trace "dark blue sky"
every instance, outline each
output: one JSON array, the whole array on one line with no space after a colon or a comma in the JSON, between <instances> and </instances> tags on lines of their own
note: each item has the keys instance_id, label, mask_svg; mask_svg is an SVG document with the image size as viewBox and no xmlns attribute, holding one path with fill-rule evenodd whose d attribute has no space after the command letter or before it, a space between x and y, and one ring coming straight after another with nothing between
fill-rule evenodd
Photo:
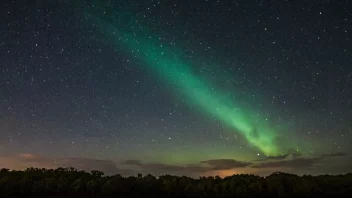
<instances>
[{"instance_id":1,"label":"dark blue sky","mask_svg":"<svg viewBox=\"0 0 352 198\"><path fill-rule=\"evenodd\" d=\"M77 159L92 160L104 169L106 162L113 163L117 170L106 170L112 172L125 171L129 173L135 171L159 173L152 165L184 166L206 160L229 159L238 162L250 162L245 166L240 165L227 170L215 172L193 172L186 169L180 172L169 169L171 173L197 175L202 174L265 173L279 170L297 173L336 173L350 171L351 159L348 153L351 149L352 127L352 18L351 1L222 1L208 0L112 1L104 2L102 8L94 1L45 1L27 2L6 0L1 2L0 45L0 167L23 168L30 166L54 167L67 164L59 162L69 158L71 164L80 167ZM128 19L123 19L128 13L154 33L154 37L171 46L177 46L184 54L184 59L195 63L192 69L207 79L217 89L227 93L241 93L241 97L246 98L245 105L271 116L275 127L285 126L286 131L282 131L295 147L282 149L282 156L289 153L289 157L276 161L277 165L270 167L268 161L246 142L245 138L213 117L205 115L191 105L188 100L179 96L179 90L170 88L152 72L142 69L143 63L101 33L94 22L85 18L87 9L96 9L102 16L107 15L125 23L121 25L129 26ZM295 164L297 159L307 160L306 166L296 168L281 162ZM131 167L126 165L125 160L141 160L142 164ZM263 160L258 167L257 159Z\"/></svg>"}]
</instances>

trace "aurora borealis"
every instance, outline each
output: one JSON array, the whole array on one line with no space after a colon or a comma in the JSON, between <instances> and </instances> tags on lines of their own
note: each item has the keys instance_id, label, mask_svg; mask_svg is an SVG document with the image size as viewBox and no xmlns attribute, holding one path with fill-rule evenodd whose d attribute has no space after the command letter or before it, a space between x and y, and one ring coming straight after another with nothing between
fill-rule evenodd
<instances>
[{"instance_id":1,"label":"aurora borealis","mask_svg":"<svg viewBox=\"0 0 352 198\"><path fill-rule=\"evenodd\" d=\"M38 2L34 5L5 2L2 10L7 19L0 24L7 30L0 43L4 51L0 56L3 63L0 93L0 166L21 169L31 166L53 167L62 166L76 166L81 169L101 169L109 173L134 174L138 172L158 174L185 174L193 176L218 174L222 176L238 173L252 173L264 175L274 171L282 171L304 174L338 173L350 171L351 159L350 155L352 131L351 91L352 83L350 29L352 21L347 16L351 12L343 5L332 2L324 2L304 4L287 2L278 4L259 1L222 2L218 1L130 1L106 2L83 0L75 2Z\"/></svg>"},{"instance_id":2,"label":"aurora borealis","mask_svg":"<svg viewBox=\"0 0 352 198\"><path fill-rule=\"evenodd\" d=\"M276 155L280 154L275 141L275 129L269 127L263 118L250 118L251 111L236 104L218 91L209 90L212 85L192 73L189 65L179 58L177 54L166 46L149 37L148 39L144 39L135 34L127 33L119 31L119 27L115 27L111 25L113 27L106 27L105 31L113 38L117 45L122 45L134 55L143 60L146 65L161 78L165 79L168 84L172 84L178 88L186 98L203 111L215 117L235 131L240 132L247 140L250 144L257 148L266 155ZM100 24L105 24L104 21L96 21ZM233 93L236 94L236 89Z\"/></svg>"}]
</instances>

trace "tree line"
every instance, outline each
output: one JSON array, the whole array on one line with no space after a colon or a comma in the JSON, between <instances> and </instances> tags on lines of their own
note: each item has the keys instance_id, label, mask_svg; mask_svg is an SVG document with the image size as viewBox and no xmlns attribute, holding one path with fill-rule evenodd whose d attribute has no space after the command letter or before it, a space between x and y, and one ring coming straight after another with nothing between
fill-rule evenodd
<instances>
[{"instance_id":1,"label":"tree line","mask_svg":"<svg viewBox=\"0 0 352 198\"><path fill-rule=\"evenodd\" d=\"M262 177L254 175L245 174L229 176L224 178L218 176L193 178L182 176L165 175L158 177L149 174L145 175L139 174L135 176L124 177L120 175L104 176L104 172L96 171L87 172L77 170L73 168L41 169L37 168L29 168L23 171L4 169L0 169L0 197L29 196L53 196L58 197L69 196L102 197L142 197L149 196L180 197L255 197L259 196L282 197L304 197L328 195L333 196L347 196L352 194L352 173L341 175L327 175L313 176L307 175L301 176L280 172L276 172L266 177Z\"/></svg>"}]
</instances>

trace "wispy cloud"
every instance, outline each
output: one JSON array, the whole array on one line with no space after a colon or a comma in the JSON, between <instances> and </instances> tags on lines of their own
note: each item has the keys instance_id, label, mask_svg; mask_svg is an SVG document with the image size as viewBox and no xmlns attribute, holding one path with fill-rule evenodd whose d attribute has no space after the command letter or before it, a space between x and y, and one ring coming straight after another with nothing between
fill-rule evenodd
<instances>
[{"instance_id":1,"label":"wispy cloud","mask_svg":"<svg viewBox=\"0 0 352 198\"><path fill-rule=\"evenodd\" d=\"M212 160L208 160L200 162L209 166L210 166L209 169L214 170L226 170L236 168L241 168L250 166L253 163L248 162L244 162L231 159L214 159Z\"/></svg>"},{"instance_id":2,"label":"wispy cloud","mask_svg":"<svg viewBox=\"0 0 352 198\"><path fill-rule=\"evenodd\" d=\"M344 153L338 152L340 153L334 153L324 154L316 157L310 158L295 158L288 160L275 161L265 162L253 165L252 167L255 168L293 168L297 169L302 168L309 168L327 158L334 157L342 157L347 155L348 154Z\"/></svg>"},{"instance_id":3,"label":"wispy cloud","mask_svg":"<svg viewBox=\"0 0 352 198\"><path fill-rule=\"evenodd\" d=\"M271 156L267 156L264 158L256 160L254 161L263 161L278 160L282 160L286 159L289 155L290 154L287 154L283 155Z\"/></svg>"},{"instance_id":4,"label":"wispy cloud","mask_svg":"<svg viewBox=\"0 0 352 198\"><path fill-rule=\"evenodd\" d=\"M320 155L323 157L340 157L348 155L346 154L348 153L338 152L336 153L331 153Z\"/></svg>"},{"instance_id":5,"label":"wispy cloud","mask_svg":"<svg viewBox=\"0 0 352 198\"><path fill-rule=\"evenodd\" d=\"M252 163L248 162L244 162L231 159L210 159L212 160L208 160L202 161L196 164L176 165L171 165L160 163L144 163L139 160L127 160L123 162L126 165L130 165L138 167L141 171L146 172L150 172L154 173L159 171L168 173L187 174L196 174L203 173L211 171L224 170L228 170L238 168L242 168L250 166Z\"/></svg>"},{"instance_id":6,"label":"wispy cloud","mask_svg":"<svg viewBox=\"0 0 352 198\"><path fill-rule=\"evenodd\" d=\"M280 161L268 162L261 163L251 166L254 168L306 168L310 167L314 164L319 161L320 158L294 158L296 159Z\"/></svg>"}]
</instances>

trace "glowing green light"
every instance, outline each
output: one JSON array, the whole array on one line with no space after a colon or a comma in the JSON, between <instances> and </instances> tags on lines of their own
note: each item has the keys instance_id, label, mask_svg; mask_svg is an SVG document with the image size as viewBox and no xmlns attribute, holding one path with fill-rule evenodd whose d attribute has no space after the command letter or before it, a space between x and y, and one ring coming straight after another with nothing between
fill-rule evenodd
<instances>
[{"instance_id":1,"label":"glowing green light","mask_svg":"<svg viewBox=\"0 0 352 198\"><path fill-rule=\"evenodd\" d=\"M152 39L152 37L140 36L149 34L143 31L138 34L129 32L111 24L107 24L104 20L99 20L99 23L102 28L103 33L110 36L115 44L123 47L134 56L143 61L143 65L155 73L166 82L181 92L183 97L199 108L203 112L210 116L213 116L234 130L234 132L239 132L247 139L248 143L267 155L275 155L279 153L278 148L275 142L276 138L276 133L274 129L268 125L266 121L258 116L252 117L253 111L230 99L224 94L217 90L210 89L211 85L204 79L194 74L191 69L192 65L181 59L178 50L172 50L164 45L157 39Z\"/></svg>"}]
</instances>

